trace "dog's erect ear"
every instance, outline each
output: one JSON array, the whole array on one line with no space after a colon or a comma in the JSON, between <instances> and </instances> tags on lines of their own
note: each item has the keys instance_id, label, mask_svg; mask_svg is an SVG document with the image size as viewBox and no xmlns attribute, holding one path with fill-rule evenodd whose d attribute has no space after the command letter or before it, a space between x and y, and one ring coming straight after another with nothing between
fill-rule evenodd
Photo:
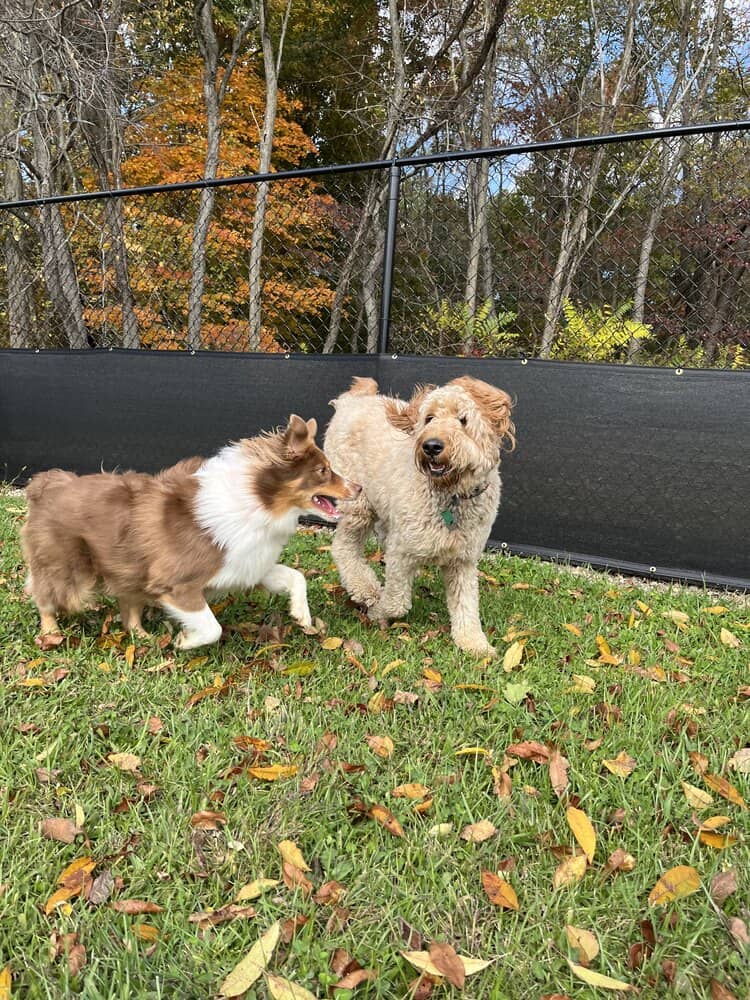
<instances>
[{"instance_id":1,"label":"dog's erect ear","mask_svg":"<svg viewBox=\"0 0 750 1000\"><path fill-rule=\"evenodd\" d=\"M463 376L456 379L451 383L461 387L469 394L485 418L491 424L502 444L512 451L515 447L515 427L511 419L513 402L508 393L485 382L468 376Z\"/></svg>"},{"instance_id":2,"label":"dog's erect ear","mask_svg":"<svg viewBox=\"0 0 750 1000\"><path fill-rule=\"evenodd\" d=\"M312 442L317 428L316 420L312 419L307 422L297 415L291 414L288 423L283 435L283 439L289 453L294 456L302 454Z\"/></svg>"},{"instance_id":3,"label":"dog's erect ear","mask_svg":"<svg viewBox=\"0 0 750 1000\"><path fill-rule=\"evenodd\" d=\"M412 397L408 402L395 398L389 397L385 398L385 415L389 422L398 429L410 434L414 431L419 415L419 410L425 396L434 390L434 386L430 385L422 386L417 385L414 390Z\"/></svg>"}]
</instances>

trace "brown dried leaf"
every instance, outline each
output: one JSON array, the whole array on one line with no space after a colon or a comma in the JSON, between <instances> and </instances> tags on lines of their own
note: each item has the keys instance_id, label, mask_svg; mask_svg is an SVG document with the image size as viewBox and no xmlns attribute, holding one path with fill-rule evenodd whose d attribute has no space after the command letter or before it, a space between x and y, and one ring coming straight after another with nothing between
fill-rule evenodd
<instances>
[{"instance_id":1,"label":"brown dried leaf","mask_svg":"<svg viewBox=\"0 0 750 1000\"><path fill-rule=\"evenodd\" d=\"M347 892L347 887L346 887L334 879L323 884L313 896L313 901L320 905L336 905Z\"/></svg>"},{"instance_id":2,"label":"brown dried leaf","mask_svg":"<svg viewBox=\"0 0 750 1000\"><path fill-rule=\"evenodd\" d=\"M712 978L710 982L710 996L711 1000L737 1000L736 996L725 986L717 980Z\"/></svg>"},{"instance_id":3,"label":"brown dried leaf","mask_svg":"<svg viewBox=\"0 0 750 1000\"><path fill-rule=\"evenodd\" d=\"M163 912L163 908L155 903L139 899L127 899L123 900L118 900L110 904L111 909L124 914L135 915L147 913L151 914Z\"/></svg>"},{"instance_id":4,"label":"brown dried leaf","mask_svg":"<svg viewBox=\"0 0 750 1000\"><path fill-rule=\"evenodd\" d=\"M87 898L90 905L95 906L99 906L108 900L115 883L115 878L111 871L105 870L98 875L93 881L89 890Z\"/></svg>"},{"instance_id":5,"label":"brown dried leaf","mask_svg":"<svg viewBox=\"0 0 750 1000\"><path fill-rule=\"evenodd\" d=\"M568 786L568 772L569 764L568 759L564 756L555 748L551 754L549 760L550 778L553 790L558 798L562 798Z\"/></svg>"},{"instance_id":6,"label":"brown dried leaf","mask_svg":"<svg viewBox=\"0 0 750 1000\"><path fill-rule=\"evenodd\" d=\"M553 888L557 889L567 885L577 884L585 875L588 865L587 859L585 855L581 854L565 859L556 869L553 876Z\"/></svg>"},{"instance_id":7,"label":"brown dried leaf","mask_svg":"<svg viewBox=\"0 0 750 1000\"><path fill-rule=\"evenodd\" d=\"M713 877L710 884L710 895L715 904L720 906L737 888L736 868L731 868L726 871L718 874Z\"/></svg>"},{"instance_id":8,"label":"brown dried leaf","mask_svg":"<svg viewBox=\"0 0 750 1000\"><path fill-rule=\"evenodd\" d=\"M507 755L530 760L545 764L549 762L550 752L546 746L536 741L527 741L519 743L511 744L505 751Z\"/></svg>"},{"instance_id":9,"label":"brown dried leaf","mask_svg":"<svg viewBox=\"0 0 750 1000\"><path fill-rule=\"evenodd\" d=\"M493 836L498 832L496 827L488 820L481 820L479 822L465 826L460 835L461 839L466 840L467 842L476 844L481 843Z\"/></svg>"},{"instance_id":10,"label":"brown dried leaf","mask_svg":"<svg viewBox=\"0 0 750 1000\"><path fill-rule=\"evenodd\" d=\"M359 968L347 973L337 982L330 988L334 990L339 989L353 989L362 983L368 981L374 982L377 978L377 971L373 969L365 969Z\"/></svg>"},{"instance_id":11,"label":"brown dried leaf","mask_svg":"<svg viewBox=\"0 0 750 1000\"><path fill-rule=\"evenodd\" d=\"M286 861L282 863L282 873L284 882L287 887L291 889L299 888L306 897L312 892L314 887L312 883L306 876L302 870L291 864Z\"/></svg>"},{"instance_id":12,"label":"brown dried leaf","mask_svg":"<svg viewBox=\"0 0 750 1000\"><path fill-rule=\"evenodd\" d=\"M482 885L490 902L502 908L518 911L519 905L516 892L510 884L498 874L490 871L482 871L481 876Z\"/></svg>"},{"instance_id":13,"label":"brown dried leaf","mask_svg":"<svg viewBox=\"0 0 750 1000\"><path fill-rule=\"evenodd\" d=\"M635 868L636 862L635 858L620 847L611 854L606 863L603 871L605 875L612 874L618 871L630 872Z\"/></svg>"},{"instance_id":14,"label":"brown dried leaf","mask_svg":"<svg viewBox=\"0 0 750 1000\"><path fill-rule=\"evenodd\" d=\"M743 949L750 946L750 936L746 925L744 921L736 916L728 920L727 927L730 934L737 944L739 944Z\"/></svg>"},{"instance_id":15,"label":"brown dried leaf","mask_svg":"<svg viewBox=\"0 0 750 1000\"><path fill-rule=\"evenodd\" d=\"M613 759L606 759L602 760L602 764L612 773L621 778L627 778L632 772L636 765L636 760L624 751L622 751Z\"/></svg>"},{"instance_id":16,"label":"brown dried leaf","mask_svg":"<svg viewBox=\"0 0 750 1000\"><path fill-rule=\"evenodd\" d=\"M41 826L41 832L43 836L53 840L68 844L73 843L78 835L83 833L83 830L76 825L73 821L65 818L49 818L42 821Z\"/></svg>"},{"instance_id":17,"label":"brown dried leaf","mask_svg":"<svg viewBox=\"0 0 750 1000\"><path fill-rule=\"evenodd\" d=\"M402 826L393 814L383 806L375 803L366 813L381 824L391 834L398 837L404 837L404 832Z\"/></svg>"},{"instance_id":18,"label":"brown dried leaf","mask_svg":"<svg viewBox=\"0 0 750 1000\"><path fill-rule=\"evenodd\" d=\"M281 855L282 859L286 862L302 871L308 872L311 870L305 861L303 856L297 845L292 840L283 840L278 844L277 849Z\"/></svg>"},{"instance_id":19,"label":"brown dried leaf","mask_svg":"<svg viewBox=\"0 0 750 1000\"><path fill-rule=\"evenodd\" d=\"M141 758L133 754L120 752L118 753L112 753L108 754L106 759L114 766L123 771L132 773L137 772L141 764Z\"/></svg>"},{"instance_id":20,"label":"brown dried leaf","mask_svg":"<svg viewBox=\"0 0 750 1000\"><path fill-rule=\"evenodd\" d=\"M388 759L393 755L394 749L394 745L392 739L387 736L366 735L365 739L373 753L384 759Z\"/></svg>"},{"instance_id":21,"label":"brown dried leaf","mask_svg":"<svg viewBox=\"0 0 750 1000\"><path fill-rule=\"evenodd\" d=\"M216 830L226 823L226 816L222 813L209 810L203 810L193 814L190 820L191 826L196 829Z\"/></svg>"},{"instance_id":22,"label":"brown dried leaf","mask_svg":"<svg viewBox=\"0 0 750 1000\"><path fill-rule=\"evenodd\" d=\"M739 806L744 809L748 809L747 805L737 789L724 778L720 776L708 773L703 773L703 779L707 786L729 801Z\"/></svg>"},{"instance_id":23,"label":"brown dried leaf","mask_svg":"<svg viewBox=\"0 0 750 1000\"><path fill-rule=\"evenodd\" d=\"M432 942L429 946L429 956L432 963L438 971L442 975L453 985L458 989L463 989L466 975L463 963L453 947L446 942Z\"/></svg>"}]
</instances>

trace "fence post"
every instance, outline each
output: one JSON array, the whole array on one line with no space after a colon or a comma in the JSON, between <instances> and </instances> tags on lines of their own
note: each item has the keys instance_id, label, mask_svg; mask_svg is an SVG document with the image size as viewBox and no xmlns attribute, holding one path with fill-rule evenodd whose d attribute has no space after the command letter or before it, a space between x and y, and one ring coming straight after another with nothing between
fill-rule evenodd
<instances>
[{"instance_id":1,"label":"fence post","mask_svg":"<svg viewBox=\"0 0 750 1000\"><path fill-rule=\"evenodd\" d=\"M388 352L389 346L390 311L391 307L394 263L396 238L401 169L400 165L394 161L390 167L390 179L384 250L383 282L382 287L380 322L378 341L378 353L383 354Z\"/></svg>"}]
</instances>

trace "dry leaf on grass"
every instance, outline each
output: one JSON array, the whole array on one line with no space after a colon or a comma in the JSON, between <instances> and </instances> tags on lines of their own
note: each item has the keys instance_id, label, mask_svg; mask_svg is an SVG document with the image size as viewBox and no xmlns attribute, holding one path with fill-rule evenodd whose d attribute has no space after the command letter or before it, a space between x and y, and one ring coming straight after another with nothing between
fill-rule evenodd
<instances>
[{"instance_id":1,"label":"dry leaf on grass","mask_svg":"<svg viewBox=\"0 0 750 1000\"><path fill-rule=\"evenodd\" d=\"M549 760L550 781L555 794L559 799L563 796L568 785L568 772L569 764L568 759L564 756L555 748L551 754Z\"/></svg>"},{"instance_id":2,"label":"dry leaf on grass","mask_svg":"<svg viewBox=\"0 0 750 1000\"><path fill-rule=\"evenodd\" d=\"M588 865L587 859L585 855L581 854L565 859L556 869L553 876L553 888L557 889L564 886L578 883L585 875Z\"/></svg>"},{"instance_id":3,"label":"dry leaf on grass","mask_svg":"<svg viewBox=\"0 0 750 1000\"><path fill-rule=\"evenodd\" d=\"M713 804L713 798L710 794L699 788L682 780L681 784L686 798L691 807L698 809L707 807Z\"/></svg>"},{"instance_id":4,"label":"dry leaf on grass","mask_svg":"<svg viewBox=\"0 0 750 1000\"><path fill-rule=\"evenodd\" d=\"M589 966L599 953L599 945L597 939L593 933L587 930L570 925L566 925L565 928L566 937L569 945L574 952L577 963L585 967Z\"/></svg>"},{"instance_id":5,"label":"dry leaf on grass","mask_svg":"<svg viewBox=\"0 0 750 1000\"><path fill-rule=\"evenodd\" d=\"M277 921L266 931L252 947L248 953L235 967L224 980L219 989L219 995L227 998L240 996L247 991L254 982L263 974L277 944L280 936L280 923Z\"/></svg>"},{"instance_id":6,"label":"dry leaf on grass","mask_svg":"<svg viewBox=\"0 0 750 1000\"><path fill-rule=\"evenodd\" d=\"M726 871L718 874L713 877L710 884L710 896L714 903L719 906L724 902L726 898L735 892L738 886L735 868L731 868Z\"/></svg>"},{"instance_id":7,"label":"dry leaf on grass","mask_svg":"<svg viewBox=\"0 0 750 1000\"><path fill-rule=\"evenodd\" d=\"M114 766L125 772L136 772L141 764L141 758L133 754L122 752L108 754L106 759Z\"/></svg>"},{"instance_id":8,"label":"dry leaf on grass","mask_svg":"<svg viewBox=\"0 0 750 1000\"><path fill-rule=\"evenodd\" d=\"M392 739L387 736L368 735L364 738L371 750L378 756L384 759L388 759L393 755L394 749L394 745Z\"/></svg>"},{"instance_id":9,"label":"dry leaf on grass","mask_svg":"<svg viewBox=\"0 0 750 1000\"><path fill-rule=\"evenodd\" d=\"M111 909L124 914L132 915L136 915L148 913L152 914L156 913L163 912L163 907L151 902L139 899L127 899L123 900L118 900L110 904Z\"/></svg>"},{"instance_id":10,"label":"dry leaf on grass","mask_svg":"<svg viewBox=\"0 0 750 1000\"><path fill-rule=\"evenodd\" d=\"M235 902L249 901L259 898L262 894L279 885L279 880L263 878L259 878L247 884L240 889L235 897Z\"/></svg>"},{"instance_id":11,"label":"dry leaf on grass","mask_svg":"<svg viewBox=\"0 0 750 1000\"><path fill-rule=\"evenodd\" d=\"M622 751L613 759L606 759L602 760L602 764L612 773L621 778L627 778L632 772L636 765L636 760L624 751Z\"/></svg>"},{"instance_id":12,"label":"dry leaf on grass","mask_svg":"<svg viewBox=\"0 0 750 1000\"><path fill-rule=\"evenodd\" d=\"M576 977L590 985L601 989L616 990L627 992L634 992L635 988L626 982L609 977L572 962L568 959L568 964L571 970Z\"/></svg>"},{"instance_id":13,"label":"dry leaf on grass","mask_svg":"<svg viewBox=\"0 0 750 1000\"><path fill-rule=\"evenodd\" d=\"M303 987L287 979L269 974L266 979L269 994L275 1000L316 1000L315 995Z\"/></svg>"},{"instance_id":14,"label":"dry leaf on grass","mask_svg":"<svg viewBox=\"0 0 750 1000\"><path fill-rule=\"evenodd\" d=\"M497 833L497 828L488 820L482 820L477 823L465 826L460 835L462 839L475 844L481 843L493 836Z\"/></svg>"},{"instance_id":15,"label":"dry leaf on grass","mask_svg":"<svg viewBox=\"0 0 750 1000\"><path fill-rule=\"evenodd\" d=\"M518 911L519 907L517 895L512 886L499 874L489 871L482 871L481 876L482 885L490 902L502 908Z\"/></svg>"},{"instance_id":16,"label":"dry leaf on grass","mask_svg":"<svg viewBox=\"0 0 750 1000\"><path fill-rule=\"evenodd\" d=\"M592 824L585 812L570 805L566 811L566 818L576 840L584 852L589 862L593 861L596 845L596 834Z\"/></svg>"},{"instance_id":17,"label":"dry leaf on grass","mask_svg":"<svg viewBox=\"0 0 750 1000\"><path fill-rule=\"evenodd\" d=\"M648 900L651 905L665 905L677 899L682 898L695 892L699 889L701 884L699 873L691 866L676 866L665 873L658 881L649 895Z\"/></svg>"},{"instance_id":18,"label":"dry leaf on grass","mask_svg":"<svg viewBox=\"0 0 750 1000\"><path fill-rule=\"evenodd\" d=\"M425 951L401 951L400 954L411 964L420 971L436 977L443 977L444 973L433 963L430 953ZM492 962L463 956L458 956L462 964L465 976L471 975L488 967Z\"/></svg>"},{"instance_id":19,"label":"dry leaf on grass","mask_svg":"<svg viewBox=\"0 0 750 1000\"><path fill-rule=\"evenodd\" d=\"M41 826L41 832L43 836L56 841L68 844L73 843L78 835L83 833L83 830L72 821L65 818L49 818L42 821Z\"/></svg>"},{"instance_id":20,"label":"dry leaf on grass","mask_svg":"<svg viewBox=\"0 0 750 1000\"><path fill-rule=\"evenodd\" d=\"M383 806L375 803L367 812L368 815L382 825L389 832L393 835L399 837L404 837L404 832L402 826L393 814Z\"/></svg>"},{"instance_id":21,"label":"dry leaf on grass","mask_svg":"<svg viewBox=\"0 0 750 1000\"><path fill-rule=\"evenodd\" d=\"M293 866L301 870L306 872L311 870L305 861L301 852L297 845L291 840L283 840L278 844L277 849L281 855L283 860Z\"/></svg>"},{"instance_id":22,"label":"dry leaf on grass","mask_svg":"<svg viewBox=\"0 0 750 1000\"><path fill-rule=\"evenodd\" d=\"M706 785L722 797L744 809L748 808L744 800L736 788L723 777L709 773L703 773L703 779Z\"/></svg>"},{"instance_id":23,"label":"dry leaf on grass","mask_svg":"<svg viewBox=\"0 0 750 1000\"><path fill-rule=\"evenodd\" d=\"M284 765L276 764L265 767L248 767L247 772L249 776L257 780L270 781L284 780L296 776L298 769L296 765Z\"/></svg>"}]
</instances>

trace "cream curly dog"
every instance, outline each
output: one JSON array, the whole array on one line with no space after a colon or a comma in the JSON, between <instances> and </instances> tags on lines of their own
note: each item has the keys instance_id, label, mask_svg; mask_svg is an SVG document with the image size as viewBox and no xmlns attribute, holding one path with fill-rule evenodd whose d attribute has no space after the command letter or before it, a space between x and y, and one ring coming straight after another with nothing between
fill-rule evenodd
<instances>
[{"instance_id":1,"label":"cream curly dog","mask_svg":"<svg viewBox=\"0 0 750 1000\"><path fill-rule=\"evenodd\" d=\"M478 655L495 655L479 619L477 565L494 521L500 497L499 461L504 442L515 445L509 394L484 382L464 375L441 387L418 387L409 402L379 395L377 383L371 378L355 378L351 388L330 403L336 411L326 432L324 450L330 461L343 475L363 485L358 499L341 504L342 516L335 532L332 554L345 588L356 602L365 605L372 620L402 618L411 608L413 580L421 567L434 564L443 570L452 637L459 648ZM374 529L385 549L385 582L382 586L364 555L365 543Z\"/></svg>"}]
</instances>

